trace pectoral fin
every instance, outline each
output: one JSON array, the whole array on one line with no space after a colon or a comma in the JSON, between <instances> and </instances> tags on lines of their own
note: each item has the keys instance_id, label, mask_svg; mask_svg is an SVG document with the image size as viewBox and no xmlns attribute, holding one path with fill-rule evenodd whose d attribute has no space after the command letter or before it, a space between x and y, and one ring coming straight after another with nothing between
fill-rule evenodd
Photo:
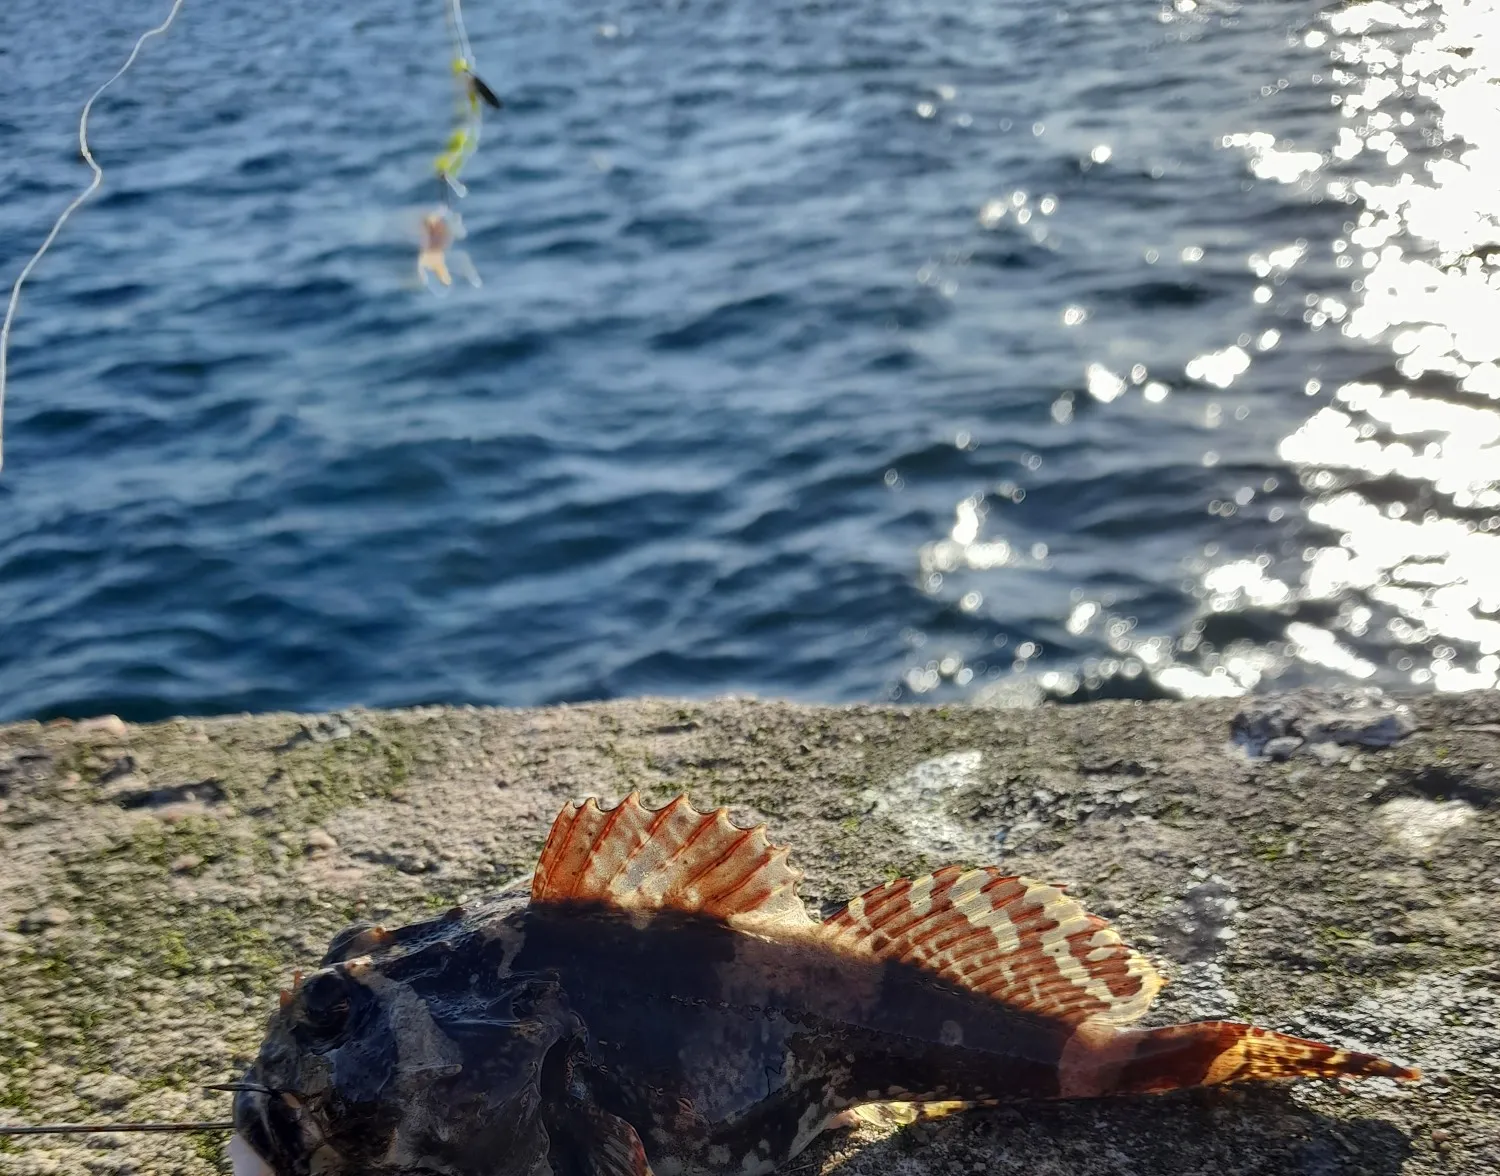
<instances>
[{"instance_id":1,"label":"pectoral fin","mask_svg":"<svg viewBox=\"0 0 1500 1176\"><path fill-rule=\"evenodd\" d=\"M552 1167L556 1176L653 1176L641 1139L633 1127L623 1119L590 1104L574 1103L561 1115L553 1130Z\"/></svg>"}]
</instances>

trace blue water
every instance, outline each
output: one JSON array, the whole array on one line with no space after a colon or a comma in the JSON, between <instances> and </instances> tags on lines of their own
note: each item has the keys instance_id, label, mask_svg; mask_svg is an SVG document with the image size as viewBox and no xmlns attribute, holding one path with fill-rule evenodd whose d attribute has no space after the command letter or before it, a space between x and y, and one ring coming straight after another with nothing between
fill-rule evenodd
<instances>
[{"instance_id":1,"label":"blue water","mask_svg":"<svg viewBox=\"0 0 1500 1176\"><path fill-rule=\"evenodd\" d=\"M1380 248L1357 241L1375 190L1411 173L1486 232L1486 206L1421 169L1468 149L1443 102L1386 61L1444 36L1442 8L1351 29L1312 2L976 0L626 0L608 7L471 0L465 12L481 72L506 101L469 169L463 245L485 282L439 298L415 283L415 225L438 191L430 166L455 118L441 3L188 0L178 23L97 106L90 136L107 177L26 287L12 348L0 493L0 718L116 712L124 717L432 702L527 704L645 694L763 693L815 700L1168 696L1354 680L1401 690L1494 684L1499 602L1484 576L1500 506L1485 353L1455 326L1449 366L1411 369L1398 317L1359 336L1360 290ZM87 174L75 151L78 108L167 4L7 0L0 11L0 272L8 283ZM1469 415L1405 431L1380 405L1424 395ZM1443 264L1454 249L1403 222L1386 239L1411 265ZM1344 440L1306 431L1321 411L1352 422ZM1493 291L1496 267L1482 255L1463 274ZM1485 67L1483 55L1451 56L1447 78ZM1356 104L1371 79L1390 75L1395 89Z\"/></svg>"}]
</instances>

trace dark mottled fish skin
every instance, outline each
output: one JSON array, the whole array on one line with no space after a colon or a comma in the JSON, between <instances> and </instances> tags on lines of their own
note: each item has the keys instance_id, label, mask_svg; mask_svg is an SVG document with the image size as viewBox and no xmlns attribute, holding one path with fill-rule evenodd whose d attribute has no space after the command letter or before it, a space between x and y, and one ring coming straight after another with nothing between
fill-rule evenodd
<instances>
[{"instance_id":1,"label":"dark mottled fish skin","mask_svg":"<svg viewBox=\"0 0 1500 1176\"><path fill-rule=\"evenodd\" d=\"M401 1058L391 1011L363 981L375 974L414 993L458 1052L459 1075L437 1079L436 1101L458 1118L465 1108L534 1068L542 1103L591 1103L635 1126L659 1176L745 1170L770 1171L804 1146L827 1116L856 1102L925 1088L956 1097L1044 1097L1055 1094L1057 1058L1068 1037L1067 1028L1011 1013L906 966L846 959L837 954L745 936L711 919L667 911L642 920L600 905L566 910L486 908L405 928L353 970L338 963L303 983L298 999L316 1007L324 987L354 994L354 1051L340 1047L332 1078L341 1092L333 1110L350 1129L334 1142L349 1159L373 1168L390 1149L399 1119L381 1115L379 1091L392 1087ZM560 1056L577 1053L567 1075L546 1072L545 1057L513 1048L516 1025L535 1014L538 994L551 995ZM479 1173L498 1148L517 1151L515 1143L488 1134L450 1161L450 1171ZM980 1049L943 1044L961 1019ZM264 1053L252 1081L271 1081L277 1059ZM316 1047L316 1036L301 1028L292 1035L302 1048Z\"/></svg>"},{"instance_id":2,"label":"dark mottled fish skin","mask_svg":"<svg viewBox=\"0 0 1500 1176\"><path fill-rule=\"evenodd\" d=\"M677 803L652 813L632 798L614 810L571 806L558 820L528 897L514 894L393 931L359 926L337 936L320 970L285 993L248 1082L266 1087L237 1095L236 1132L267 1165L235 1176L698 1176L771 1173L858 1106L933 1107L1153 1092L1203 1084L1333 1075L1418 1076L1397 1064L1245 1025L1211 1022L1133 1030L1161 982L1148 963L1058 889L989 870L950 870L869 890L824 924L812 922L794 896L796 875L763 836Z\"/></svg>"},{"instance_id":3,"label":"dark mottled fish skin","mask_svg":"<svg viewBox=\"0 0 1500 1176\"><path fill-rule=\"evenodd\" d=\"M578 1025L577 1058L566 1077L541 1073L543 1101L575 1097L635 1125L658 1174L773 1170L801 1148L828 1116L856 1103L926 1091L952 1099L1056 1097L1059 1057L1072 1031L1064 1025L1005 1009L905 965L852 959L810 945L786 944L737 933L716 920L668 910L642 919L603 905L560 910L528 908L501 913L475 912L405 928L368 966L419 996L440 1031L459 1046L464 1075L444 1097L461 1104L461 1087L504 1085L496 1066L524 1010L525 994L551 988ZM387 1048L365 1051L359 1064L372 1088L388 1081L397 1063L389 1032L372 1021L368 1026ZM967 1045L953 1043L961 1024Z\"/></svg>"},{"instance_id":4,"label":"dark mottled fish skin","mask_svg":"<svg viewBox=\"0 0 1500 1176\"><path fill-rule=\"evenodd\" d=\"M535 976L485 984L467 969L503 961L492 940L455 914L361 941L358 928L339 937L354 943L329 953L324 967L284 996L246 1083L268 1087L271 1093L243 1090L235 1097L236 1130L279 1176L446 1173L456 1176L493 1172L547 1176L549 1139L539 1113L544 1062L553 1045L579 1035L583 1026L564 1004L556 982ZM497 920L520 903L509 900L495 912Z\"/></svg>"},{"instance_id":5,"label":"dark mottled fish skin","mask_svg":"<svg viewBox=\"0 0 1500 1176\"><path fill-rule=\"evenodd\" d=\"M598 907L536 912L524 922L525 945L514 960L518 970L553 969L591 1034L587 1083L597 1103L638 1126L659 1173L669 1157L687 1173L771 1169L795 1154L829 1115L860 1101L895 1098L918 1090L956 1099L1055 1097L1058 1065L1070 1028L1000 1007L905 965L853 959L811 945L782 943L737 933L714 920L665 912L642 919Z\"/></svg>"}]
</instances>

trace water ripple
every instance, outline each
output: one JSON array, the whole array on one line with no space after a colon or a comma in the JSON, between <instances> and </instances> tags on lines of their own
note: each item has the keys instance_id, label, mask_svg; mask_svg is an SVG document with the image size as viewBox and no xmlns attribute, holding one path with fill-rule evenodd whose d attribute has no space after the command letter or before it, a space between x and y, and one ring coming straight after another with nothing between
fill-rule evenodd
<instances>
[{"instance_id":1,"label":"water ripple","mask_svg":"<svg viewBox=\"0 0 1500 1176\"><path fill-rule=\"evenodd\" d=\"M322 5L195 5L97 110L92 132L107 179L29 285L15 337L0 526L0 718L113 711L126 715L440 701L524 704L631 694L757 691L807 698L953 697L1005 704L1060 698L1240 693L1269 685L1352 680L1406 690L1496 684L1500 671L1500 464L1500 225L1495 222L1498 16L1491 0L1348 5L1096 4L717 3L709 14L634 0L593 18L530 0L469 22L484 73L507 99L469 173L465 243L486 284L436 300L415 283L413 241L450 103L444 27L391 0ZM1 4L0 269L13 273L79 180L72 119L127 32L101 0L80 0L65 23L41 0Z\"/></svg>"}]
</instances>

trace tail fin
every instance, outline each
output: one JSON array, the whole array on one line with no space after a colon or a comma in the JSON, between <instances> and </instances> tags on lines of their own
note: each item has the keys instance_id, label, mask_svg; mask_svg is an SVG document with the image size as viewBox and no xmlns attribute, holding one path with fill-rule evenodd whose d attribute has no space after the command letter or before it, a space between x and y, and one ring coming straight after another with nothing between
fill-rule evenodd
<instances>
[{"instance_id":1,"label":"tail fin","mask_svg":"<svg viewBox=\"0 0 1500 1176\"><path fill-rule=\"evenodd\" d=\"M1420 1071L1366 1053L1354 1052L1244 1024L1229 1022L1194 1022L1140 1032L1120 1033L1095 1053L1096 1069L1079 1057L1080 1069L1092 1069L1094 1093L1154 1093L1190 1087L1299 1078L1367 1077L1379 1076L1411 1081L1421 1079Z\"/></svg>"}]
</instances>

